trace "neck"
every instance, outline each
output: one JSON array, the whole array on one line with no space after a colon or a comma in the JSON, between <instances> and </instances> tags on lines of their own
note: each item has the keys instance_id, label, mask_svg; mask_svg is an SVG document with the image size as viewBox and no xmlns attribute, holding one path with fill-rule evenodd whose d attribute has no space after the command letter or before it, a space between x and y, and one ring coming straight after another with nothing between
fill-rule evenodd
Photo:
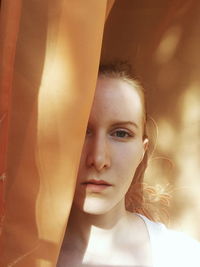
<instances>
[{"instance_id":1,"label":"neck","mask_svg":"<svg viewBox=\"0 0 200 267\"><path fill-rule=\"evenodd\" d=\"M120 203L114 208L105 214L97 215L93 215L82 212L73 204L62 248L63 253L66 257L63 258L63 262L70 262L70 266L82 266L82 264L89 264L88 266L99 264L103 264L106 266L107 262L111 262L115 265L124 264L135 266L139 262L146 266L151 261L148 234L143 222L141 219L125 210L124 203ZM62 256L61 261L62 263Z\"/></svg>"},{"instance_id":2,"label":"neck","mask_svg":"<svg viewBox=\"0 0 200 267\"><path fill-rule=\"evenodd\" d=\"M93 247L92 243L100 239L103 241L108 243L113 237L117 233L123 233L124 229L128 229L125 227L129 222L128 218L128 213L125 209L124 201L116 205L113 209L106 213L98 215L88 214L81 211L73 204L69 220L66 234L64 243L65 242L72 244L78 249L83 250L91 243L91 247Z\"/></svg>"}]
</instances>

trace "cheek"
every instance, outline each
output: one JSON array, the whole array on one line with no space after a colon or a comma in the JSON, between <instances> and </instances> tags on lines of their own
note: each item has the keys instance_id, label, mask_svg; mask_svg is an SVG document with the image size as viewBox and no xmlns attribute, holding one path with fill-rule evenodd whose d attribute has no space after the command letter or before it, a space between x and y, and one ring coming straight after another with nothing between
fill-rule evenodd
<instances>
[{"instance_id":1,"label":"cheek","mask_svg":"<svg viewBox=\"0 0 200 267\"><path fill-rule=\"evenodd\" d=\"M143 146L139 144L138 145L134 145L128 144L128 145L117 149L113 155L115 155L112 162L113 164L113 170L115 170L115 174L118 179L118 184L128 187L131 183L134 176L136 170L141 161L143 154Z\"/></svg>"},{"instance_id":2,"label":"cheek","mask_svg":"<svg viewBox=\"0 0 200 267\"><path fill-rule=\"evenodd\" d=\"M128 143L114 148L113 154L115 158L115 162L123 171L134 172L135 169L139 164L142 158L143 154L143 147L141 142L136 142L138 143Z\"/></svg>"}]
</instances>

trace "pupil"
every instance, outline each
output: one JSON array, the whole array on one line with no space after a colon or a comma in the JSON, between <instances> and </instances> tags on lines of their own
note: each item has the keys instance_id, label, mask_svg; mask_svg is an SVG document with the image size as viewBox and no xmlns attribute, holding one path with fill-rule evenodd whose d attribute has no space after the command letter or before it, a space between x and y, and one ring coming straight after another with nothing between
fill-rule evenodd
<instances>
[{"instance_id":1,"label":"pupil","mask_svg":"<svg viewBox=\"0 0 200 267\"><path fill-rule=\"evenodd\" d=\"M118 131L117 134L118 137L124 137L125 136L125 132L123 131Z\"/></svg>"}]
</instances>

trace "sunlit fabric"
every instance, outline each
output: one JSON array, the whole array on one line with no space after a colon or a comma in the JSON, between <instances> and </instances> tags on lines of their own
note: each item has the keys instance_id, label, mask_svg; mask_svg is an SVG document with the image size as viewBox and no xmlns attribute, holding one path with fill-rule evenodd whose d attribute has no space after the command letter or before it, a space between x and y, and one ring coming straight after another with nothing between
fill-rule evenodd
<instances>
[{"instance_id":1,"label":"sunlit fabric","mask_svg":"<svg viewBox=\"0 0 200 267\"><path fill-rule=\"evenodd\" d=\"M0 64L1 72L1 118L1 167L0 180L1 200L0 213L4 213L1 244L4 250L1 256L1 266L55 266L66 225L68 216L72 201L77 169L89 113L95 86L99 61L103 29L105 20L114 2L105 0L94 2L93 0L81 1L77 0L69 1L64 0L56 1L47 0L43 1L20 1L4 0L1 6L1 60ZM3 200L2 191L5 189L2 185L6 180L5 204Z\"/></svg>"}]
</instances>

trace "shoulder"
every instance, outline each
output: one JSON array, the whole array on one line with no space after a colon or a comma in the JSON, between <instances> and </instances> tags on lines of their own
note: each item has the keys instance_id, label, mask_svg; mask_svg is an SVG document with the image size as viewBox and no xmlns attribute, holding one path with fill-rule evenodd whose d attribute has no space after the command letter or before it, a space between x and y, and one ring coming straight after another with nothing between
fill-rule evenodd
<instances>
[{"instance_id":1,"label":"shoulder","mask_svg":"<svg viewBox=\"0 0 200 267\"><path fill-rule=\"evenodd\" d=\"M153 222L146 218L147 217L141 216L145 222L148 229L151 244L152 248L152 252L155 264L155 266L161 267L161 266L165 267L179 266L184 267L188 266L193 267L200 267L200 243L187 235L185 233L176 231L169 229L164 225L160 223Z\"/></svg>"}]
</instances>

